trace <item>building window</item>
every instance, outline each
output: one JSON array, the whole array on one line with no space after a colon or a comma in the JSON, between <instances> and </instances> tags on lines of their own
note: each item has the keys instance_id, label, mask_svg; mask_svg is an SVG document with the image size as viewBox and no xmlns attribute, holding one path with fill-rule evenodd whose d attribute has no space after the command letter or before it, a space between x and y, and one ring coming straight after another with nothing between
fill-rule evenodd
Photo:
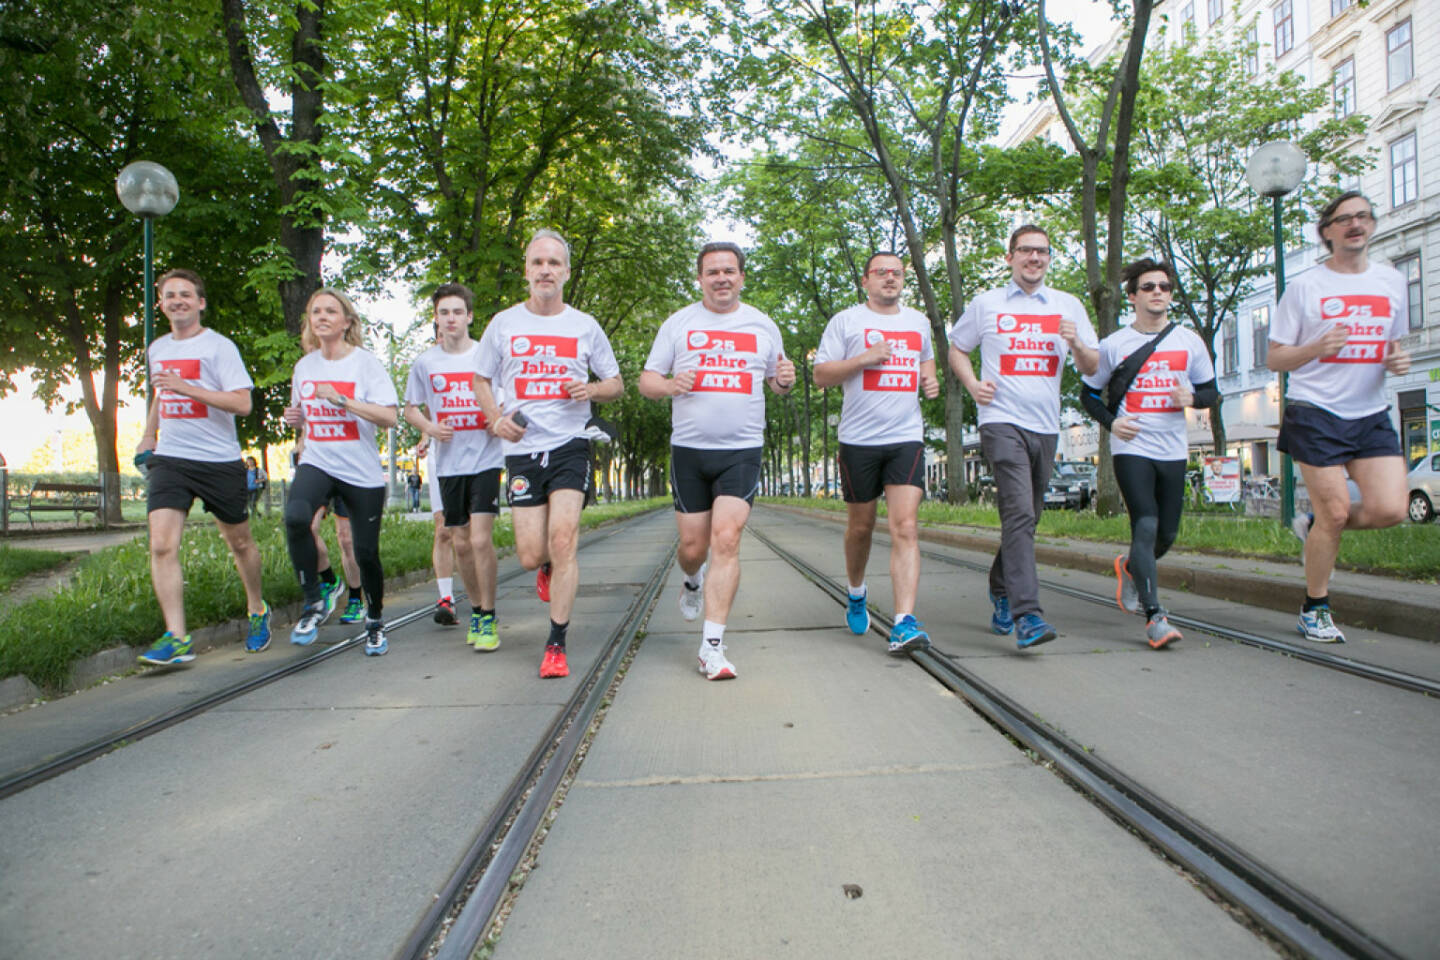
<instances>
[{"instance_id":1,"label":"building window","mask_svg":"<svg viewBox=\"0 0 1440 960\"><path fill-rule=\"evenodd\" d=\"M1221 19L1223 15L1223 0L1207 0L1208 24L1212 26L1218 23Z\"/></svg>"},{"instance_id":2,"label":"building window","mask_svg":"<svg viewBox=\"0 0 1440 960\"><path fill-rule=\"evenodd\" d=\"M1257 368L1264 367L1268 354L1269 306L1262 306L1254 310L1251 315L1252 335L1252 365Z\"/></svg>"},{"instance_id":3,"label":"building window","mask_svg":"<svg viewBox=\"0 0 1440 960\"><path fill-rule=\"evenodd\" d=\"M1354 0L1330 0L1330 9L1332 18L1336 17L1352 6Z\"/></svg>"},{"instance_id":4,"label":"building window","mask_svg":"<svg viewBox=\"0 0 1440 960\"><path fill-rule=\"evenodd\" d=\"M1222 321L1222 345L1223 349L1222 366L1225 374L1232 374L1238 372L1239 365L1238 356L1238 337L1237 324L1234 316Z\"/></svg>"},{"instance_id":5,"label":"building window","mask_svg":"<svg viewBox=\"0 0 1440 960\"><path fill-rule=\"evenodd\" d=\"M1253 22L1244 34L1244 65L1245 73L1249 76L1255 76L1259 72L1258 27Z\"/></svg>"},{"instance_id":6,"label":"building window","mask_svg":"<svg viewBox=\"0 0 1440 960\"><path fill-rule=\"evenodd\" d=\"M1277 58L1289 52L1293 48L1294 37L1293 0L1282 0L1273 9L1274 35L1274 44L1275 54Z\"/></svg>"},{"instance_id":7,"label":"building window","mask_svg":"<svg viewBox=\"0 0 1440 960\"><path fill-rule=\"evenodd\" d=\"M1417 147L1417 134L1413 131L1405 136L1391 143L1389 147L1391 172L1391 206L1397 208L1414 201L1418 199L1419 185Z\"/></svg>"},{"instance_id":8,"label":"building window","mask_svg":"<svg viewBox=\"0 0 1440 960\"><path fill-rule=\"evenodd\" d=\"M1387 49L1387 65L1388 89L1392 90L1411 79L1413 75L1413 50L1411 21L1407 19L1386 33Z\"/></svg>"},{"instance_id":9,"label":"building window","mask_svg":"<svg viewBox=\"0 0 1440 960\"><path fill-rule=\"evenodd\" d=\"M1407 328L1412 331L1421 329L1424 325L1420 257L1418 253L1395 260L1394 265L1405 280L1407 294L1405 304L1407 319Z\"/></svg>"},{"instance_id":10,"label":"building window","mask_svg":"<svg viewBox=\"0 0 1440 960\"><path fill-rule=\"evenodd\" d=\"M1332 77L1332 89L1336 118L1343 118L1354 112L1356 108L1357 94L1354 59L1350 57L1337 66Z\"/></svg>"}]
</instances>

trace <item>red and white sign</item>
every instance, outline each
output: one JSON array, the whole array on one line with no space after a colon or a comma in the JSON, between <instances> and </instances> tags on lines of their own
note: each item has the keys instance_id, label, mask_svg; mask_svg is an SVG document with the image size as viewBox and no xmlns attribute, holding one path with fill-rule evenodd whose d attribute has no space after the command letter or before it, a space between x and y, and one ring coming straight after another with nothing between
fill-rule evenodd
<instances>
[{"instance_id":1,"label":"red and white sign","mask_svg":"<svg viewBox=\"0 0 1440 960\"><path fill-rule=\"evenodd\" d=\"M1239 458L1233 457L1206 457L1204 461L1203 480L1211 502L1220 503L1231 503L1241 501L1241 470Z\"/></svg>"},{"instance_id":2,"label":"red and white sign","mask_svg":"<svg viewBox=\"0 0 1440 960\"><path fill-rule=\"evenodd\" d=\"M1061 316L1057 314L1038 315L1032 314L1000 313L996 317L997 332L1003 342L1000 358L1001 375L1054 377L1059 374L1061 361L1058 344Z\"/></svg>"},{"instance_id":3,"label":"red and white sign","mask_svg":"<svg viewBox=\"0 0 1440 960\"><path fill-rule=\"evenodd\" d=\"M1189 356L1187 350L1156 350L1151 354L1135 378L1125 398L1125 409L1127 414L1182 412L1182 408L1174 404L1170 391L1178 384L1178 374L1184 373L1188 368Z\"/></svg>"},{"instance_id":4,"label":"red and white sign","mask_svg":"<svg viewBox=\"0 0 1440 960\"><path fill-rule=\"evenodd\" d=\"M1377 295L1338 295L1324 297L1321 302L1321 316L1331 323L1343 323L1349 330L1348 342L1335 354L1319 358L1321 363L1383 363L1387 334L1391 325L1390 298Z\"/></svg>"},{"instance_id":5,"label":"red and white sign","mask_svg":"<svg viewBox=\"0 0 1440 960\"><path fill-rule=\"evenodd\" d=\"M160 404L160 418L165 419L205 419L209 412L208 406L196 400L168 390L162 390L157 392L157 399ZM201 360L197 358L158 359L155 364L156 372L167 371L173 373L186 380L199 380L201 375Z\"/></svg>"},{"instance_id":6,"label":"red and white sign","mask_svg":"<svg viewBox=\"0 0 1440 960\"><path fill-rule=\"evenodd\" d=\"M698 369L696 373L696 378L690 392L708 392L750 394L753 390L753 378L751 372L707 369Z\"/></svg>"}]
</instances>

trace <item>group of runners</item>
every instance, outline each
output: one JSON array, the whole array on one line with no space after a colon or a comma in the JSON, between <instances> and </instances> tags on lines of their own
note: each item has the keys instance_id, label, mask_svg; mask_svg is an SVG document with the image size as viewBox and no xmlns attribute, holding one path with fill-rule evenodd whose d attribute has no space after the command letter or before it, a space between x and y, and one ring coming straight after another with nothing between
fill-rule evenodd
<instances>
[{"instance_id":1,"label":"group of runners","mask_svg":"<svg viewBox=\"0 0 1440 960\"><path fill-rule=\"evenodd\" d=\"M1201 338L1168 318L1177 280L1170 264L1142 258L1123 270L1134 321L1100 341L1080 300L1045 283L1052 252L1044 229L1028 224L1012 232L1005 257L1011 280L974 298L948 331L950 368L977 404L981 448L994 476L1002 536L989 573L990 628L1026 649L1057 638L1040 605L1033 539L1058 445L1062 369L1068 355L1083 378L1082 406L1111 433L1115 473L1131 519L1131 549L1114 561L1117 604L1145 619L1144 637L1156 649L1181 639L1158 600L1156 563L1175 542L1185 492L1186 408L1217 404L1216 374ZM579 580L577 549L580 516L592 483L592 405L619 398L625 387L610 343L596 319L564 302L571 259L563 236L541 229L524 250L528 299L497 314L473 340L473 295L460 283L442 284L432 295L436 341L410 367L402 413L429 446L438 587L437 622L458 623L451 583L451 550L471 605L466 641L482 652L499 648L494 534L503 468L518 557L550 611L540 677L567 677L566 640ZM1367 258L1374 213L1363 195L1347 192L1323 209L1317 232L1332 256L1287 289L1271 329L1270 367L1291 372L1279 446L1298 461L1314 508L1294 525L1304 543L1307 595L1297 629L1312 641L1342 641L1326 596L1342 529L1392 525L1405 516L1404 464L1383 393L1384 373L1404 373L1404 285L1398 272ZM735 243L702 246L695 262L701 299L675 312L660 326L638 382L642 396L672 405L670 477L679 541L679 608L686 621L701 620L698 668L710 681L734 678L724 634L740 581L739 544L761 479L766 387L783 396L796 382L777 324L742 299L746 256ZM814 359L816 385L843 387L837 466L848 513L843 552L850 591L845 623L858 636L870 629L866 574L879 498L887 500L894 621L887 649L899 655L931 644L916 610L920 568L917 519L926 479L920 397L938 397L940 386L928 319L902 303L907 265L892 251L871 255L860 278L866 300L830 319ZM379 538L386 491L375 431L397 425L402 404L382 362L363 347L360 317L343 292L322 287L308 301L285 421L300 434L297 463L284 514L289 555L305 600L289 639L310 645L344 593L317 530L325 513L335 513L348 595L343 622L365 624L367 656L387 653ZM179 548L185 517L197 497L215 519L245 586L249 619L246 649L259 653L271 643L271 611L262 594L260 554L248 526L246 476L233 418L250 413L252 382L232 341L203 326L204 281L189 270L171 270L158 283L160 305L172 328L148 349L155 399L136 458L149 470L150 567L167 632L139 657L145 663L172 665L194 659L185 619ZM1361 491L1352 504L1346 475Z\"/></svg>"}]
</instances>

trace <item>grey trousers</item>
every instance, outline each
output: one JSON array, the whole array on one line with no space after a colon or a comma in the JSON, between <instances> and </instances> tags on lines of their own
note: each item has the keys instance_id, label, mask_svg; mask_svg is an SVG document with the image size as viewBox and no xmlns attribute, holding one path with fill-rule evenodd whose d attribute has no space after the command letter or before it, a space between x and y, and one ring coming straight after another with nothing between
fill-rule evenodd
<instances>
[{"instance_id":1,"label":"grey trousers","mask_svg":"<svg viewBox=\"0 0 1440 960\"><path fill-rule=\"evenodd\" d=\"M1039 517L1043 510L1045 491L1053 472L1058 435L1036 433L1011 424L984 424L979 427L982 453L992 467L1001 524L1001 545L995 556L989 575L989 588L994 595L1008 597L1012 616L1041 612L1034 552L1034 536Z\"/></svg>"}]
</instances>

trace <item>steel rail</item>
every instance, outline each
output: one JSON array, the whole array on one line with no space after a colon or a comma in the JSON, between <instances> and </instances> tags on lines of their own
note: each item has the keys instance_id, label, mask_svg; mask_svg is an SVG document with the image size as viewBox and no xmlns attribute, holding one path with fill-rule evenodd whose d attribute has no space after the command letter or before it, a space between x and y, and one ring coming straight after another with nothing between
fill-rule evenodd
<instances>
[{"instance_id":1,"label":"steel rail","mask_svg":"<svg viewBox=\"0 0 1440 960\"><path fill-rule=\"evenodd\" d=\"M0 801L78 767L122 745L144 739L229 701L320 663L363 642L366 635L364 631L247 679L215 691L149 719L105 735L50 759L0 779ZM432 614L436 606L429 604L383 622L387 630L403 627ZM615 529L596 533L586 538L585 548L607 539L618 532L618 522ZM497 585L507 583L529 572L518 568L498 578Z\"/></svg>"},{"instance_id":2,"label":"steel rail","mask_svg":"<svg viewBox=\"0 0 1440 960\"><path fill-rule=\"evenodd\" d=\"M1193 872L1203 877L1217 892L1277 938L1305 955L1320 958L1358 957L1376 960L1401 960L1399 955L1315 897L1113 766L1033 718L1033 713L937 650L911 652L912 659L1012 738L1052 765L1093 800ZM843 606L849 591L754 527L750 530L777 555ZM872 611L872 631L886 637L894 622Z\"/></svg>"},{"instance_id":3,"label":"steel rail","mask_svg":"<svg viewBox=\"0 0 1440 960\"><path fill-rule=\"evenodd\" d=\"M676 554L677 544L674 540L585 677L560 710L473 839L431 905L397 953L396 960L412 960L433 955L439 960L470 957L490 926L516 868L535 835L639 629L656 600ZM444 923L458 906L459 912L447 930Z\"/></svg>"}]
</instances>

